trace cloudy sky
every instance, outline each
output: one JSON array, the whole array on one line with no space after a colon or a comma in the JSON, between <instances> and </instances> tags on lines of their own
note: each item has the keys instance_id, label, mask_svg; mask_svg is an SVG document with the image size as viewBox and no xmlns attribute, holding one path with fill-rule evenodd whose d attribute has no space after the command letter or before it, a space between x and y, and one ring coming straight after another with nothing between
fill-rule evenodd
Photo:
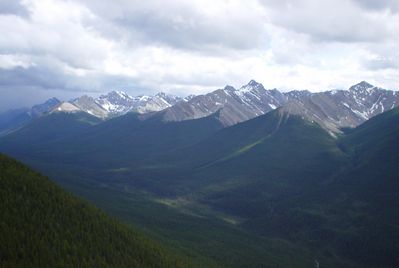
<instances>
[{"instance_id":1,"label":"cloudy sky","mask_svg":"<svg viewBox=\"0 0 399 268\"><path fill-rule=\"evenodd\" d=\"M0 110L32 104L52 96L67 99L84 94L97 95L116 89L124 90L133 95L146 94L162 91L183 95L203 93L229 84L238 87L253 79L263 83L266 88L323 90L337 88L346 88L359 81L364 80L389 89L399 89L399 0L393 0L150 0L68 0L0 0Z\"/></svg>"}]
</instances>

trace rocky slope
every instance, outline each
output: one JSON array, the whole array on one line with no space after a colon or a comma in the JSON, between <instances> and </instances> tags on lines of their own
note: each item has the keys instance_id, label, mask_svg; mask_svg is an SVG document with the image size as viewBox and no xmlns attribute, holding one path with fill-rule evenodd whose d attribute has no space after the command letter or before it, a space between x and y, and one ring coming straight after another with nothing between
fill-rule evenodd
<instances>
[{"instance_id":1,"label":"rocky slope","mask_svg":"<svg viewBox=\"0 0 399 268\"><path fill-rule=\"evenodd\" d=\"M237 89L231 86L216 90L207 94L182 98L162 92L152 96L143 95L133 97L122 91L114 91L96 98L90 97L85 95L67 102L62 102L54 97L41 105L37 105L29 109L21 109L18 113L14 111L0 115L0 132L7 133L11 129L22 125L29 120L51 112L71 112L82 111L102 119L116 117L131 112L148 114L142 118L147 118L154 114L161 115L164 121L181 121L202 118L217 112L220 122L225 126L230 126L256 117L267 113L279 107L293 114L297 114L311 121L316 122L331 133L341 133L343 128L353 128L374 116L391 109L399 105L399 92L376 87L364 81L357 84L346 90L335 90L313 93L305 90L301 91L295 90L287 92L281 92L276 89L267 89L261 84L251 79L249 83Z\"/></svg>"},{"instance_id":2,"label":"rocky slope","mask_svg":"<svg viewBox=\"0 0 399 268\"><path fill-rule=\"evenodd\" d=\"M399 105L399 92L387 90L374 86L364 81L349 88L349 90L335 90L316 93L312 93L308 91L298 91L296 90L282 93L276 89L266 90L263 85L253 80L246 85L238 89L228 86L223 89L219 89L205 95L196 96L185 102L181 102L169 108L165 109L162 113L165 121L179 121L200 118L211 114L220 111L220 119L224 126L229 126L256 117L282 106L286 110L292 113L300 115L308 120L316 122L323 127L334 133L341 132L341 128L354 127L376 115L393 108Z\"/></svg>"}]
</instances>

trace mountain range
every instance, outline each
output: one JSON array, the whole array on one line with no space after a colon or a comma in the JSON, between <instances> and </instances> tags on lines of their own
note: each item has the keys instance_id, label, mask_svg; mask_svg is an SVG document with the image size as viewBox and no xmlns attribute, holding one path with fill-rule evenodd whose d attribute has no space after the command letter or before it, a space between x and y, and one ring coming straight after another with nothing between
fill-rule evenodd
<instances>
[{"instance_id":1,"label":"mountain range","mask_svg":"<svg viewBox=\"0 0 399 268\"><path fill-rule=\"evenodd\" d=\"M11 110L0 114L0 136L17 129L34 119L50 113L61 112L67 113L82 112L92 115L103 120L123 115L129 112L135 112L141 114L160 111L175 104L183 99L179 97L161 92L153 96L141 96L133 97L121 91L113 91L105 95L95 98L85 95L69 101L61 101L56 98L52 98L41 104L36 105L30 108L24 108Z\"/></svg>"},{"instance_id":2,"label":"mountain range","mask_svg":"<svg viewBox=\"0 0 399 268\"><path fill-rule=\"evenodd\" d=\"M122 91L113 91L96 99L85 95L67 102L62 102L55 98L50 99L44 103L28 109L21 109L9 111L0 115L0 132L7 133L44 114L55 112L84 112L104 120L123 115L129 112L147 115L142 118L147 118L159 113L165 121L181 121L202 118L219 111L219 119L224 126L230 126L257 117L277 108L281 107L310 120L316 122L333 134L342 133L342 129L354 127L378 114L391 109L399 105L399 92L380 88L363 81L351 87L347 90L333 90L315 93L295 90L287 92L281 92L276 89L265 89L263 85L252 80L248 84L236 89L231 86L227 86L204 95L190 96L183 98L164 93L159 93L153 96L141 96L133 97Z\"/></svg>"},{"instance_id":3,"label":"mountain range","mask_svg":"<svg viewBox=\"0 0 399 268\"><path fill-rule=\"evenodd\" d=\"M100 118L112 117L122 115L128 112L144 113L160 111L173 105L182 100L180 97L164 93L159 93L153 96L141 96L133 97L122 91L112 91L106 95L102 95L98 98L94 99L85 95L70 102L70 103L76 106L78 110L86 112Z\"/></svg>"},{"instance_id":4,"label":"mountain range","mask_svg":"<svg viewBox=\"0 0 399 268\"><path fill-rule=\"evenodd\" d=\"M0 137L0 150L39 170L52 178L60 185L86 199L118 218L138 226L180 254L188 257L200 267L319 267L397 267L399 251L398 185L399 137L399 117L398 94L362 82L346 90L336 90L317 93L302 91L281 92L267 89L254 81L239 89L228 87L178 102L160 111L148 113L128 112L123 115L103 119L81 110L51 112L30 121L16 130Z\"/></svg>"},{"instance_id":5,"label":"mountain range","mask_svg":"<svg viewBox=\"0 0 399 268\"><path fill-rule=\"evenodd\" d=\"M282 106L291 112L302 116L310 120L318 123L325 128L334 133L341 133L341 128L354 127L374 116L380 113L391 109L399 105L399 92L386 90L372 85L364 81L349 88L349 90L333 90L316 93L312 93L308 91L291 91L282 93L276 89L268 90L263 87L263 85L252 80L246 85L238 89L228 86L224 88L205 95L197 96L186 102L181 102L163 111L165 120L168 121L176 121L199 118L220 111L220 119L224 126L229 126L254 118Z\"/></svg>"}]
</instances>

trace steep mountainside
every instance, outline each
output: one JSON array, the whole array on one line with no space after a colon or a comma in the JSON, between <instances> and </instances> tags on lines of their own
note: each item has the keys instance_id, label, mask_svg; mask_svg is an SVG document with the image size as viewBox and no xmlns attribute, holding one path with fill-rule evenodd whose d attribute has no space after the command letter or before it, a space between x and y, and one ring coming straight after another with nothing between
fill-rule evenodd
<instances>
[{"instance_id":1,"label":"steep mountainside","mask_svg":"<svg viewBox=\"0 0 399 268\"><path fill-rule=\"evenodd\" d=\"M86 95L84 95L70 102L81 110L100 118L106 118L108 115L108 113L103 107L96 103L95 99Z\"/></svg>"},{"instance_id":2,"label":"steep mountainside","mask_svg":"<svg viewBox=\"0 0 399 268\"><path fill-rule=\"evenodd\" d=\"M248 84L238 89L228 86L205 95L196 96L185 102L181 102L170 108L167 109L163 112L165 121L179 121L204 117L216 112L220 110L220 119L223 125L228 126L247 120L266 113L284 104L287 100L285 96L277 90L267 90L260 84L252 79Z\"/></svg>"},{"instance_id":3,"label":"steep mountainside","mask_svg":"<svg viewBox=\"0 0 399 268\"><path fill-rule=\"evenodd\" d=\"M178 97L164 93L159 93L154 96L141 96L133 97L121 91L113 91L108 94L99 97L93 101L104 110L111 116L116 116L125 114L128 112L146 113L151 112L160 111L175 104L182 99Z\"/></svg>"},{"instance_id":4,"label":"steep mountainside","mask_svg":"<svg viewBox=\"0 0 399 268\"><path fill-rule=\"evenodd\" d=\"M341 128L354 127L374 116L385 111L387 111L399 105L399 93L394 91L385 90L371 85L364 81L351 87L349 90L336 90L317 93L311 93L308 91L293 91L281 93L277 90L267 90L260 84L252 80L246 85L237 90L229 86L204 95L200 95L193 98L186 102L181 102L174 106L163 111L165 121L178 121L203 117L220 110L221 115L220 120L226 126L233 125L266 113L279 107L284 106L288 112L297 114L317 123L326 129L333 133L341 133Z\"/></svg>"},{"instance_id":5,"label":"steep mountainside","mask_svg":"<svg viewBox=\"0 0 399 268\"><path fill-rule=\"evenodd\" d=\"M389 110L399 105L399 92L385 90L371 85L366 82L362 82L353 86L348 90L337 90L298 96L285 105L285 109L291 113L294 113L316 122L328 130L334 133L339 133L341 128L352 128L357 126L376 115Z\"/></svg>"},{"instance_id":6,"label":"steep mountainside","mask_svg":"<svg viewBox=\"0 0 399 268\"><path fill-rule=\"evenodd\" d=\"M302 119L301 117L288 113L284 109L280 108L267 114L222 130L210 137L191 147L186 148L182 153L190 155L189 159L193 168L197 168L202 172L207 169L228 170L218 166L228 165L232 165L237 172L251 176L257 174L262 176L267 173L272 171L273 167L277 167L281 164L281 169L285 166L285 172L289 173L290 163L294 164L299 176L299 170L303 168L308 172L309 170L316 171L316 170L306 166L306 163L311 163L319 167L318 161L329 164L333 167L337 166L343 155L335 146L335 139L329 135L318 125ZM248 165L255 166L262 170L252 169L248 170L244 167ZM327 173L332 171L328 168L325 166L319 168ZM300 157L306 149L307 153L306 158Z\"/></svg>"},{"instance_id":7,"label":"steep mountainside","mask_svg":"<svg viewBox=\"0 0 399 268\"><path fill-rule=\"evenodd\" d=\"M0 155L0 267L40 267L44 266L61 267L188 267L183 262L138 232L111 219L99 210L63 191L46 178L4 155Z\"/></svg>"},{"instance_id":8,"label":"steep mountainside","mask_svg":"<svg viewBox=\"0 0 399 268\"><path fill-rule=\"evenodd\" d=\"M129 112L133 112L141 114L160 111L173 105L182 100L181 98L165 93L159 93L153 96L139 96L133 97L122 91L113 91L105 95L102 95L96 99L85 95L66 103L74 106L79 110L103 119L115 117L123 115Z\"/></svg>"}]
</instances>

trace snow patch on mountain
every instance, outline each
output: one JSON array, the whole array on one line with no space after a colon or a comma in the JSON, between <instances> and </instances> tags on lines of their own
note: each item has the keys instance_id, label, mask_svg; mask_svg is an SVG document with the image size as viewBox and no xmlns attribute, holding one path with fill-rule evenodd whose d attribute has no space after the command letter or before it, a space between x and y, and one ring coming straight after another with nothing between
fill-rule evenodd
<instances>
[{"instance_id":1,"label":"snow patch on mountain","mask_svg":"<svg viewBox=\"0 0 399 268\"><path fill-rule=\"evenodd\" d=\"M96 99L95 98L95 103L104 109L109 115L116 116L122 115L129 112L146 113L151 112L155 112L160 111L173 105L182 100L181 98L173 95L161 92L153 96L146 95L142 95L133 97L122 91L113 91L105 95L103 95Z\"/></svg>"}]
</instances>

